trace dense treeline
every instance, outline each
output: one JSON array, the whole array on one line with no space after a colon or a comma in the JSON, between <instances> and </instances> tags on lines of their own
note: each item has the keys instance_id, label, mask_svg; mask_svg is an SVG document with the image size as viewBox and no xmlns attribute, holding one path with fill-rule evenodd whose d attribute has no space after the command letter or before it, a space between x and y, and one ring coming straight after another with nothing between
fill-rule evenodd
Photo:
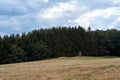
<instances>
[{"instance_id":1,"label":"dense treeline","mask_svg":"<svg viewBox=\"0 0 120 80\"><path fill-rule=\"evenodd\" d=\"M48 29L33 30L33 31L28 33L24 33L21 35L17 34L13 34L9 36L5 35L4 37L0 37L0 64L11 63L29 61L40 60L45 59L63 56L77 56L79 51L81 51L83 56L108 56L106 55L113 56L120 56L120 31L115 29L103 31L101 30L91 31L91 29L89 26L88 30L83 29L83 28L79 26L77 27L59 27L55 28L55 27Z\"/></svg>"}]
</instances>

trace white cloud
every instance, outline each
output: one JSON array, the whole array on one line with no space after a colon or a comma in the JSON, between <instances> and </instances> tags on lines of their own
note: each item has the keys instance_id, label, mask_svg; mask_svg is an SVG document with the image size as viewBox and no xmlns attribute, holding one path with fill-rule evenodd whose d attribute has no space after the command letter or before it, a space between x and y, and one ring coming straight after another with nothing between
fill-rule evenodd
<instances>
[{"instance_id":1,"label":"white cloud","mask_svg":"<svg viewBox=\"0 0 120 80\"><path fill-rule=\"evenodd\" d=\"M7 30L12 29L18 31L22 30L20 28L20 24L16 18L12 18L8 19L7 18L4 20L0 20L0 28L5 29L9 29Z\"/></svg>"},{"instance_id":2,"label":"white cloud","mask_svg":"<svg viewBox=\"0 0 120 80\"><path fill-rule=\"evenodd\" d=\"M40 12L37 14L37 18L39 19L43 18L41 19L56 19L61 17L65 17L64 16L69 14L73 12L80 11L82 12L83 11L86 9L86 6L81 6L77 4L79 3L75 0L71 0L70 2L62 3L63 2L58 3L54 6L51 8L49 8L43 11L44 12Z\"/></svg>"},{"instance_id":3,"label":"white cloud","mask_svg":"<svg viewBox=\"0 0 120 80\"><path fill-rule=\"evenodd\" d=\"M120 17L118 17L113 23L115 24L120 23Z\"/></svg>"},{"instance_id":4,"label":"white cloud","mask_svg":"<svg viewBox=\"0 0 120 80\"><path fill-rule=\"evenodd\" d=\"M17 13L26 13L28 10L26 6L24 5L23 4L23 3L17 0L0 0L0 9L1 13L8 14L10 15L11 12L15 12L12 14L15 15Z\"/></svg>"},{"instance_id":5,"label":"white cloud","mask_svg":"<svg viewBox=\"0 0 120 80\"><path fill-rule=\"evenodd\" d=\"M42 0L46 3L48 3L50 1L48 0Z\"/></svg>"},{"instance_id":6,"label":"white cloud","mask_svg":"<svg viewBox=\"0 0 120 80\"><path fill-rule=\"evenodd\" d=\"M120 0L112 0L113 4L120 4Z\"/></svg>"},{"instance_id":7,"label":"white cloud","mask_svg":"<svg viewBox=\"0 0 120 80\"><path fill-rule=\"evenodd\" d=\"M49 2L49 0L0 0L0 14L5 15L14 15L12 16L19 14L25 15L24 14L32 12L36 10L39 10L41 6L42 5Z\"/></svg>"},{"instance_id":8,"label":"white cloud","mask_svg":"<svg viewBox=\"0 0 120 80\"><path fill-rule=\"evenodd\" d=\"M78 19L73 20L73 22L79 25L81 25L86 27L96 24L94 25L100 26L101 25L102 27L103 23L101 22L105 21L107 25L107 21L104 20L106 20L112 16L120 16L120 8L116 7L111 7L113 8L100 9L94 10L90 12L86 13L82 15L79 16L81 17L76 18Z\"/></svg>"},{"instance_id":9,"label":"white cloud","mask_svg":"<svg viewBox=\"0 0 120 80\"><path fill-rule=\"evenodd\" d=\"M120 8L119 3L120 5L120 0L103 0L99 1L95 0L91 1L85 0L0 0L0 32L6 33L19 32L24 32L32 30L30 29L38 28L43 27L41 28L46 28L54 26L61 26L68 25L72 26L76 25L80 25L84 27L92 26L95 29L115 28L119 29L120 17Z\"/></svg>"},{"instance_id":10,"label":"white cloud","mask_svg":"<svg viewBox=\"0 0 120 80\"><path fill-rule=\"evenodd\" d=\"M41 9L41 6L45 4L49 3L49 0L26 0L26 2L23 1L22 3L27 7L31 9L29 10L33 9L31 10L37 10Z\"/></svg>"},{"instance_id":11,"label":"white cloud","mask_svg":"<svg viewBox=\"0 0 120 80\"><path fill-rule=\"evenodd\" d=\"M107 28L111 29L119 27L120 26L119 22L120 24L120 17L116 18L118 19L114 19L116 20L111 23L111 25Z\"/></svg>"}]
</instances>

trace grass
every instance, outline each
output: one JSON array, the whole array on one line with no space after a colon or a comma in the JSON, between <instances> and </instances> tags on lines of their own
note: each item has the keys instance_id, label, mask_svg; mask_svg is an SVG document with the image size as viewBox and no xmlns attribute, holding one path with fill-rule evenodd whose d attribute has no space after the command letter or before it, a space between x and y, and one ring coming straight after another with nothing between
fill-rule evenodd
<instances>
[{"instance_id":1,"label":"grass","mask_svg":"<svg viewBox=\"0 0 120 80\"><path fill-rule=\"evenodd\" d=\"M0 65L0 80L120 80L120 58L102 57L62 57L54 59L40 61L28 62L22 63L10 64L4 65Z\"/></svg>"}]
</instances>

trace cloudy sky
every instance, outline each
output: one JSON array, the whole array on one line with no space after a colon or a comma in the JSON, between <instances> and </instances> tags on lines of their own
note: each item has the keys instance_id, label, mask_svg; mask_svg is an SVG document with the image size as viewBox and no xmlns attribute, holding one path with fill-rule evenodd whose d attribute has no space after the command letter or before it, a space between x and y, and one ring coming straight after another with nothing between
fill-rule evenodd
<instances>
[{"instance_id":1,"label":"cloudy sky","mask_svg":"<svg viewBox=\"0 0 120 80\"><path fill-rule=\"evenodd\" d=\"M82 27L86 28L89 26L90 26L94 29L104 29L104 30L113 28L118 29L120 29L120 0L0 0L0 35L16 33L28 32L34 29L45 28L49 28L55 26L70 26L81 25Z\"/></svg>"}]
</instances>

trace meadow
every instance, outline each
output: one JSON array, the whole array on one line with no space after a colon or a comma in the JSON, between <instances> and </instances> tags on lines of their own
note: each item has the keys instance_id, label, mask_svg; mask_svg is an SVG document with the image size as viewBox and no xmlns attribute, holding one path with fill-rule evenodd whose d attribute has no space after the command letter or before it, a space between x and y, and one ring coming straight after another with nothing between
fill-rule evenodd
<instances>
[{"instance_id":1,"label":"meadow","mask_svg":"<svg viewBox=\"0 0 120 80\"><path fill-rule=\"evenodd\" d=\"M18 63L10 64L0 65L0 80L120 80L120 58L100 57L62 57L58 58L51 59L39 61L28 62Z\"/></svg>"}]
</instances>

